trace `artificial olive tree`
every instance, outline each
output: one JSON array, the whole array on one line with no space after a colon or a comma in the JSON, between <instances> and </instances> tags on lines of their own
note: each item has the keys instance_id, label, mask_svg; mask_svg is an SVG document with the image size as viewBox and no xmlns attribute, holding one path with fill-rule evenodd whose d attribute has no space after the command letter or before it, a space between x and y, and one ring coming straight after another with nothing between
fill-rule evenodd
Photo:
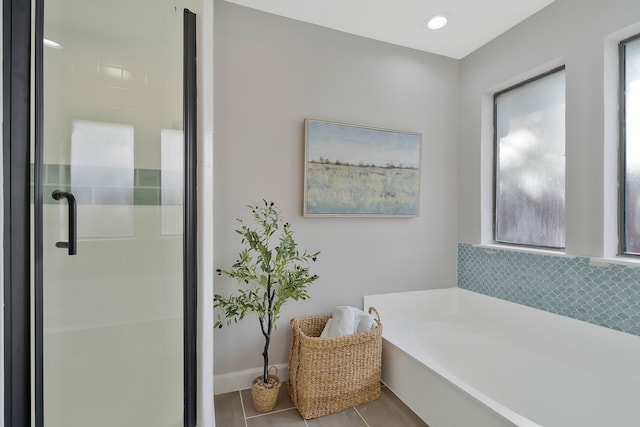
<instances>
[{"instance_id":1,"label":"artificial olive tree","mask_svg":"<svg viewBox=\"0 0 640 427\"><path fill-rule=\"evenodd\" d=\"M319 278L310 274L309 265L311 261L315 262L319 253L299 252L290 224L283 219L280 211L273 203L264 200L261 206L248 206L251 211L253 220L251 225L245 224L241 219L237 219L240 225L236 232L241 238L242 249L236 261L229 270L217 269L218 275L224 274L237 280L239 287L236 292L227 297L218 294L214 295L214 307L224 310L224 317L218 316L215 326L220 328L225 324L236 323L244 318L247 313L257 314L262 334L265 340L262 356L264 361L263 374L264 385L268 385L268 353L272 332L275 328L282 307L287 300L304 300L309 298L308 286Z\"/></svg>"}]
</instances>

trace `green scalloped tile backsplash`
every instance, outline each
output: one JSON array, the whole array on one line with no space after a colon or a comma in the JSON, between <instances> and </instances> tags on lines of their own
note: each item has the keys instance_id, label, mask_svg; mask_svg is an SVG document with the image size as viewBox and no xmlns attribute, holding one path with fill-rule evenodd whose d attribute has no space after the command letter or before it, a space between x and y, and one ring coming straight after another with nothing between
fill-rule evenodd
<instances>
[{"instance_id":1,"label":"green scalloped tile backsplash","mask_svg":"<svg viewBox=\"0 0 640 427\"><path fill-rule=\"evenodd\" d=\"M590 259L586 257L570 257L536 254L474 246L466 243L458 243L458 287L465 289L610 328L632 334L640 335L640 268L611 264L602 267L589 265Z\"/></svg>"}]
</instances>

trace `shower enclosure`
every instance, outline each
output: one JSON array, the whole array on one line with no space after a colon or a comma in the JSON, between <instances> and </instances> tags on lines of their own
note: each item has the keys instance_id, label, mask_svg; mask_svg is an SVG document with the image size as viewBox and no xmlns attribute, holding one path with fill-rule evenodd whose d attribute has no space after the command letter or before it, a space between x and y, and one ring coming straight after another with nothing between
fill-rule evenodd
<instances>
[{"instance_id":1,"label":"shower enclosure","mask_svg":"<svg viewBox=\"0 0 640 427\"><path fill-rule=\"evenodd\" d=\"M35 142L33 152L34 234L35 424L48 427L146 427L175 427L195 424L195 164L194 16L184 8L186 1L144 0L38 0L35 11L36 42L35 93Z\"/></svg>"}]
</instances>

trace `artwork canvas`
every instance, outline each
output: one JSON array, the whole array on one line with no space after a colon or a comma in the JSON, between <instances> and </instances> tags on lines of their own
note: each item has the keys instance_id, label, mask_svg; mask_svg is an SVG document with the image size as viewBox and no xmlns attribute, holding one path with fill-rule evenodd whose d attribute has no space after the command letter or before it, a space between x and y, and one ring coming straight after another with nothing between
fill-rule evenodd
<instances>
[{"instance_id":1,"label":"artwork canvas","mask_svg":"<svg viewBox=\"0 0 640 427\"><path fill-rule=\"evenodd\" d=\"M421 145L422 134L307 119L305 124L306 154L304 216L417 216L419 212Z\"/></svg>"}]
</instances>

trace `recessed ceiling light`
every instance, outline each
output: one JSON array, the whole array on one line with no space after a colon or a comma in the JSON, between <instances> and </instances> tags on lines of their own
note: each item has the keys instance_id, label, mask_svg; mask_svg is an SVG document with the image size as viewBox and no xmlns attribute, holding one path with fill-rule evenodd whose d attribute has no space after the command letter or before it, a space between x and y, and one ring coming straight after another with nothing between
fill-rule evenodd
<instances>
[{"instance_id":1,"label":"recessed ceiling light","mask_svg":"<svg viewBox=\"0 0 640 427\"><path fill-rule=\"evenodd\" d=\"M61 49L62 47L60 44L52 40L46 39L46 38L42 40L45 47L47 47L57 49Z\"/></svg>"},{"instance_id":2,"label":"recessed ceiling light","mask_svg":"<svg viewBox=\"0 0 640 427\"><path fill-rule=\"evenodd\" d=\"M437 30L442 28L447 24L448 20L445 14L439 14L429 18L425 21L426 23L426 27L429 29L433 30Z\"/></svg>"}]
</instances>

